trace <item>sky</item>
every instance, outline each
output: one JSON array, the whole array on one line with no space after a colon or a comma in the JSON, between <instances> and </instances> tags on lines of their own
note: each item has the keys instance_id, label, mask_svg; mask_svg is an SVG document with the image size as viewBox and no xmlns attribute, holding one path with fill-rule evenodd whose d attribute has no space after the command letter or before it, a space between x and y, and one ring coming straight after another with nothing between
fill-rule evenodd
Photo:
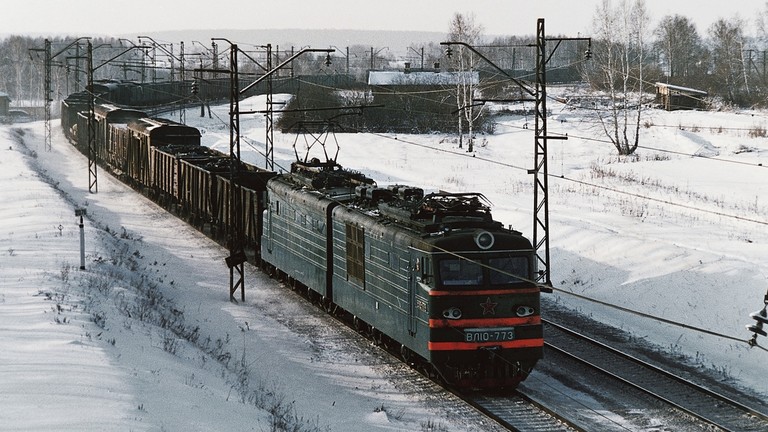
<instances>
[{"instance_id":1,"label":"sky","mask_svg":"<svg viewBox=\"0 0 768 432\"><path fill-rule=\"evenodd\" d=\"M415 30L445 32L454 13L474 13L477 23L481 24L489 35L526 35L535 33L537 19L544 17L546 34L585 36L589 34L595 9L602 0L548 0L526 1L500 0L400 0L377 1L337 0L320 2L316 0L256 0L246 1L222 0L215 2L196 0L166 0L159 2L152 0L132 0L129 8L105 7L103 0L28 0L13 3L13 11L4 11L0 34L27 34L89 36L95 35L128 36L151 31L205 29L296 29ZM754 0L645 0L654 22L667 15L679 14L689 17L702 33L717 19L737 16L748 20L765 7L763 2Z\"/></svg>"}]
</instances>

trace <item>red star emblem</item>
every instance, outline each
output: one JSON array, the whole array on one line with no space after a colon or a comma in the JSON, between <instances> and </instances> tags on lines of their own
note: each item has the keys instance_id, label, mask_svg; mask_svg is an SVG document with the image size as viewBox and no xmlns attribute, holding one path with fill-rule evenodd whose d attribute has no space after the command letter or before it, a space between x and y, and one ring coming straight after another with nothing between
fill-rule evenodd
<instances>
[{"instance_id":1,"label":"red star emblem","mask_svg":"<svg viewBox=\"0 0 768 432\"><path fill-rule=\"evenodd\" d=\"M483 315L488 315L486 314L495 315L495 309L498 304L499 303L492 302L490 298L491 297L488 297L485 302L480 304L483 310Z\"/></svg>"}]
</instances>

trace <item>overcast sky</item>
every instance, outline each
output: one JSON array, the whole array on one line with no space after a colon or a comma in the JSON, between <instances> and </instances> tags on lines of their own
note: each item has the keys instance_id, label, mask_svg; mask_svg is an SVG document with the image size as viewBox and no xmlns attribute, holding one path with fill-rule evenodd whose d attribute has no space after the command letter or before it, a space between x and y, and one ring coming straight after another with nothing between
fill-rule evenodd
<instances>
[{"instance_id":1,"label":"overcast sky","mask_svg":"<svg viewBox=\"0 0 768 432\"><path fill-rule=\"evenodd\" d=\"M123 2L104 0L20 0L3 4L1 34L31 34L49 36L137 35L146 32L168 30L209 29L292 29L297 28L318 29L413 30L446 32L453 12L472 13L488 35L535 35L537 18L544 17L547 35L589 36L594 10L602 0L322 0L131 0ZM683 15L693 20L702 36L715 19L739 17L745 20L752 30L756 13L765 9L765 2L758 0L645 0L655 24L663 16L674 14Z\"/></svg>"}]
</instances>

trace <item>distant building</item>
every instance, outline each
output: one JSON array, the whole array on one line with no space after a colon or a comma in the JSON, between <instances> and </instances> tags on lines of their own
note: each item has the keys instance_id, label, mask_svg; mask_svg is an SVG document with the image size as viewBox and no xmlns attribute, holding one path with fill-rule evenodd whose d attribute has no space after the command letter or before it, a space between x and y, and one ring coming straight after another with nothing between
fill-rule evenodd
<instances>
[{"instance_id":1,"label":"distant building","mask_svg":"<svg viewBox=\"0 0 768 432\"><path fill-rule=\"evenodd\" d=\"M473 85L479 84L479 75L477 71L466 72L430 71L411 71L407 69L403 71L370 71L368 77L368 84L372 86L435 86L456 85L461 82Z\"/></svg>"},{"instance_id":2,"label":"distant building","mask_svg":"<svg viewBox=\"0 0 768 432\"><path fill-rule=\"evenodd\" d=\"M706 105L703 99L707 96L707 92L700 90L656 82L656 103L664 109L668 111L687 109L705 109Z\"/></svg>"},{"instance_id":3,"label":"distant building","mask_svg":"<svg viewBox=\"0 0 768 432\"><path fill-rule=\"evenodd\" d=\"M0 92L0 117L3 117L8 116L9 112L10 102L11 100L8 94L4 93L5 92Z\"/></svg>"},{"instance_id":4,"label":"distant building","mask_svg":"<svg viewBox=\"0 0 768 432\"><path fill-rule=\"evenodd\" d=\"M464 72L441 71L437 68L426 70L406 68L405 70L369 71L368 80L372 108L366 109L362 118L363 122L358 128L381 132L404 133L426 133L455 131L457 118L455 90L458 83L476 85L480 82L478 71ZM475 121L474 131L480 130L482 120L479 116Z\"/></svg>"}]
</instances>

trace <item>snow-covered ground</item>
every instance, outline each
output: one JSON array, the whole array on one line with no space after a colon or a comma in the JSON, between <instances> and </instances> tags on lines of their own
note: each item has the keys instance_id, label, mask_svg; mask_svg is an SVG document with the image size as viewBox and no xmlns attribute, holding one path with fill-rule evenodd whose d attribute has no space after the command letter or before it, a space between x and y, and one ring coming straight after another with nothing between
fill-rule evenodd
<instances>
[{"instance_id":1,"label":"snow-covered ground","mask_svg":"<svg viewBox=\"0 0 768 432\"><path fill-rule=\"evenodd\" d=\"M53 123L53 151L45 151L42 122L0 127L0 203L0 430L281 430L276 423L288 421L308 431L409 430L481 430L482 425L465 412L453 411L451 401L435 401L422 394L424 383L408 384L410 370L354 336L256 271L248 267L245 305L228 302L227 251L99 170L97 194L88 194L87 161L64 140L57 122ZM550 178L550 232L554 293L546 296L549 307L571 308L632 333L639 341L652 344L765 396L768 351L747 346L749 313L761 308L768 283L768 179L765 168L768 118L763 112L647 112L638 159L620 160L587 114L550 102L549 132L568 134L568 141L549 141L549 162ZM362 171L380 182L420 185L429 190L478 191L490 198L496 219L532 235L533 179L525 170L533 166L532 118L508 117L469 154L457 148L454 138L438 135L339 134L326 140L327 149L344 166ZM201 127L205 144L228 152L227 106L214 109L214 118L199 118L199 109L186 112L187 123ZM263 167L264 122L261 116L241 117L243 158ZM308 146L303 137L275 133L275 163L284 170ZM572 293L736 338L721 338L656 321L576 297ZM86 208L86 270L79 270L79 230L74 208ZM263 98L241 102L241 111L265 109Z\"/></svg>"},{"instance_id":2,"label":"snow-covered ground","mask_svg":"<svg viewBox=\"0 0 768 432\"><path fill-rule=\"evenodd\" d=\"M59 128L54 128L52 151L44 151L44 123L0 127L1 226L0 247L0 414L0 430L59 431L214 431L319 431L404 430L447 431L481 430L480 415L454 410L463 404L455 396L433 401L435 385L251 267L246 270L247 303L229 303L229 272L223 260L228 251L100 170L96 195L87 193L87 160L65 141ZM86 270L80 270L79 230L74 208L86 208Z\"/></svg>"}]
</instances>

